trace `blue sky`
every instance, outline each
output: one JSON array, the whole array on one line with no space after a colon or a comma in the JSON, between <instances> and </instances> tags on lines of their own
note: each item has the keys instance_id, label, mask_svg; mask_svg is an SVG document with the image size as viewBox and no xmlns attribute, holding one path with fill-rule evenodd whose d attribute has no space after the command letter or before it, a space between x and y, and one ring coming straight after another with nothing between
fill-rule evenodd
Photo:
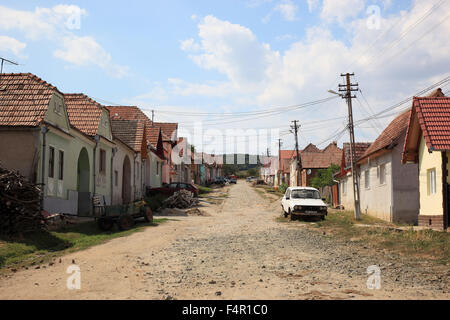
<instances>
[{"instance_id":1,"label":"blue sky","mask_svg":"<svg viewBox=\"0 0 450 320\"><path fill-rule=\"evenodd\" d=\"M354 71L368 102L361 110L355 110L355 117L361 118L397 102L448 75L450 64L448 38L450 27L447 21L437 24L450 10L447 1L431 0L414 1L374 0L322 0L132 1L4 1L0 2L0 56L20 62L20 66L5 66L5 72L32 72L65 92L83 92L103 103L132 104L147 109L156 109L157 120L179 122L187 128L192 125L193 117L183 116L178 112L238 112L293 105L328 97L327 90L337 88L339 72ZM315 130L309 122L346 115L344 101L335 100L317 108L233 124L216 124L216 128L241 127L250 128L279 127L284 132L294 118L306 126L301 141L303 145L321 142L342 126L344 122L337 120ZM392 117L366 124L357 130L358 140L373 140ZM379 27L369 27L372 11L367 11L373 4L379 8ZM80 25L74 28L72 17L78 12ZM286 148L292 145L292 137L286 136ZM199 115L195 120L206 119ZM430 16L423 16L430 9ZM345 69L352 63L351 70ZM339 141L346 140L345 134Z\"/></svg>"}]
</instances>

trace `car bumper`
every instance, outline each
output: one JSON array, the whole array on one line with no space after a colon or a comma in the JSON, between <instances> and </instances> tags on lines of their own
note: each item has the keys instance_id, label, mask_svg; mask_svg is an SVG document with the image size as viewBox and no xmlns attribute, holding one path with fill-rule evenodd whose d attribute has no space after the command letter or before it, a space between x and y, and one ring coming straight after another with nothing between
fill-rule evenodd
<instances>
[{"instance_id":1,"label":"car bumper","mask_svg":"<svg viewBox=\"0 0 450 320\"><path fill-rule=\"evenodd\" d=\"M327 215L327 211L319 211L315 212L311 211L304 212L306 211L293 211L292 214L298 216L307 216L311 217L314 216L325 216Z\"/></svg>"}]
</instances>

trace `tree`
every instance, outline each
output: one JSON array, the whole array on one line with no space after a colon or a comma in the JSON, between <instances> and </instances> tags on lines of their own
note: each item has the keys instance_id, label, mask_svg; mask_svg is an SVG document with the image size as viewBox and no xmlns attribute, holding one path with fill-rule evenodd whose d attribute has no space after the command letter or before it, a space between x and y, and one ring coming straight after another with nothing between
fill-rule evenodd
<instances>
[{"instance_id":1,"label":"tree","mask_svg":"<svg viewBox=\"0 0 450 320\"><path fill-rule=\"evenodd\" d=\"M258 172L259 171L255 168L249 168L247 172L249 176L257 176Z\"/></svg>"},{"instance_id":2,"label":"tree","mask_svg":"<svg viewBox=\"0 0 450 320\"><path fill-rule=\"evenodd\" d=\"M312 188L313 187L319 189L324 187L327 186L331 186L334 184L333 180L333 175L340 170L340 167L334 164L332 164L326 169L322 169L318 170L317 174L311 181Z\"/></svg>"}]
</instances>

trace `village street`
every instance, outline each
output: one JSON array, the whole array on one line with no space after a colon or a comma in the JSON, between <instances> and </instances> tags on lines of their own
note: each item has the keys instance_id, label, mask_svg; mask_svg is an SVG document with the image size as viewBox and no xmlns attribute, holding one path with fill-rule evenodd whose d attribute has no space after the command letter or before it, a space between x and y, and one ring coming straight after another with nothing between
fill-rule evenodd
<instances>
[{"instance_id":1,"label":"village street","mask_svg":"<svg viewBox=\"0 0 450 320\"><path fill-rule=\"evenodd\" d=\"M170 217L171 221L124 238L119 238L102 245L62 257L61 262L11 274L0 279L0 299L392 299L450 299L448 270L422 262L375 252L371 249L355 243L344 243L312 230L300 222L280 223L274 219L280 215L279 202L263 198L244 181L238 181L238 185L232 186L228 197L223 204L202 208L208 216ZM67 268L73 261L81 268L81 290L70 290L66 289ZM378 265L381 269L381 290L368 290L366 284L368 276L365 269L371 265Z\"/></svg>"}]
</instances>

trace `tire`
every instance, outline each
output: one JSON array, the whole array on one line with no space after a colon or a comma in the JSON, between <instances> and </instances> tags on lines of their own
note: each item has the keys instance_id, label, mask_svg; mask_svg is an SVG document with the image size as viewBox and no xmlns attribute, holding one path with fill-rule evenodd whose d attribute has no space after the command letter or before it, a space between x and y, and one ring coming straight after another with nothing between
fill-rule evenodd
<instances>
[{"instance_id":1,"label":"tire","mask_svg":"<svg viewBox=\"0 0 450 320\"><path fill-rule=\"evenodd\" d=\"M114 224L114 222L112 218L104 217L100 217L97 222L99 228L103 231L110 231L112 228Z\"/></svg>"},{"instance_id":2,"label":"tire","mask_svg":"<svg viewBox=\"0 0 450 320\"><path fill-rule=\"evenodd\" d=\"M134 224L134 220L132 216L128 214L125 214L120 216L117 222L119 229L119 230L124 231L130 229Z\"/></svg>"},{"instance_id":3,"label":"tire","mask_svg":"<svg viewBox=\"0 0 450 320\"><path fill-rule=\"evenodd\" d=\"M295 215L292 214L290 208L289 211L290 221L294 221L295 219Z\"/></svg>"},{"instance_id":4,"label":"tire","mask_svg":"<svg viewBox=\"0 0 450 320\"><path fill-rule=\"evenodd\" d=\"M142 207L141 210L142 217L143 217L145 222L149 223L153 223L153 215L151 210L150 207Z\"/></svg>"},{"instance_id":5,"label":"tire","mask_svg":"<svg viewBox=\"0 0 450 320\"><path fill-rule=\"evenodd\" d=\"M288 213L285 212L287 211L285 211L283 206L281 206L282 210L282 216L283 214L284 218L287 218L288 217Z\"/></svg>"},{"instance_id":6,"label":"tire","mask_svg":"<svg viewBox=\"0 0 450 320\"><path fill-rule=\"evenodd\" d=\"M326 215L322 216L319 218L323 221L324 221L326 217L324 216Z\"/></svg>"}]
</instances>

